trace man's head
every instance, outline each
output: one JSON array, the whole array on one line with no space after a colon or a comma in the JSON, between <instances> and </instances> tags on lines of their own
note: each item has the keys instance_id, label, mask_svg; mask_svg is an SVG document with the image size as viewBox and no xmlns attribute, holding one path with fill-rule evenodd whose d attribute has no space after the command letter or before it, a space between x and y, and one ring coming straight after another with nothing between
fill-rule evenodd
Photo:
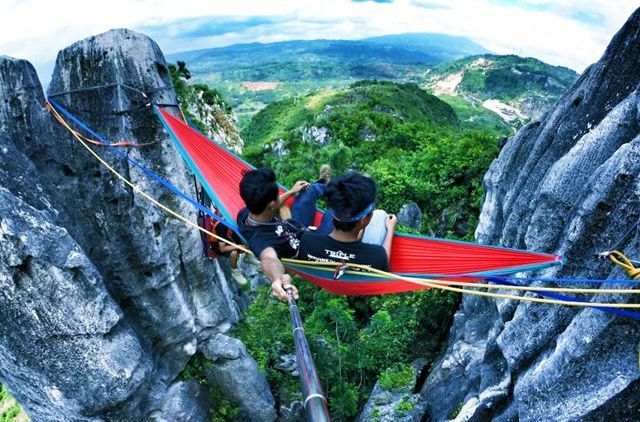
<instances>
[{"instance_id":1,"label":"man's head","mask_svg":"<svg viewBox=\"0 0 640 422\"><path fill-rule=\"evenodd\" d=\"M275 174L270 168L261 168L260 169L249 171L244 174L240 184L240 194L247 207L252 214L261 214L273 202L277 200L279 191Z\"/></svg>"},{"instance_id":2,"label":"man's head","mask_svg":"<svg viewBox=\"0 0 640 422\"><path fill-rule=\"evenodd\" d=\"M352 172L332 180L326 187L325 194L329 208L333 210L334 214L334 226L337 230L344 231L352 231L363 228L370 222L376 195L376 184L372 179L355 172Z\"/></svg>"}]
</instances>

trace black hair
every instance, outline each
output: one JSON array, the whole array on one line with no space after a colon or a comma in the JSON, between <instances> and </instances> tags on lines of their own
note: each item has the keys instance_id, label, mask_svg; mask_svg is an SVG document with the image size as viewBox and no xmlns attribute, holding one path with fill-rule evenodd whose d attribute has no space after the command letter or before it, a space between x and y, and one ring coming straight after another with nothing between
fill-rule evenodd
<instances>
[{"instance_id":1,"label":"black hair","mask_svg":"<svg viewBox=\"0 0 640 422\"><path fill-rule=\"evenodd\" d=\"M240 195L250 212L254 214L261 214L266 208L268 203L277 199L279 190L276 181L276 174L269 168L259 168L261 169L252 170L245 173L240 183Z\"/></svg>"},{"instance_id":2,"label":"black hair","mask_svg":"<svg viewBox=\"0 0 640 422\"><path fill-rule=\"evenodd\" d=\"M376 184L372 179L355 172L351 172L334 179L328 183L325 191L328 207L334 211L334 215L340 218L347 218L355 216L365 210L365 208L375 201L376 193ZM334 218L333 220L334 226L337 230L346 231L352 231L356 226L359 221L351 222L341 222Z\"/></svg>"}]
</instances>

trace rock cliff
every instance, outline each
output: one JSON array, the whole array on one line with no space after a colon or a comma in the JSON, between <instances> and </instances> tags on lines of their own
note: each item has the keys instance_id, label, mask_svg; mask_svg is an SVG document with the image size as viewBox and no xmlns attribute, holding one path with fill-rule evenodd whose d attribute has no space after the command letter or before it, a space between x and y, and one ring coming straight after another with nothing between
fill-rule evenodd
<instances>
[{"instance_id":1,"label":"rock cliff","mask_svg":"<svg viewBox=\"0 0 640 422\"><path fill-rule=\"evenodd\" d=\"M0 363L0 379L35 420L143 420L170 420L189 411L191 421L208 419L198 386L179 381L179 375L195 352L216 348L209 344L216 334L226 332L239 319L244 302L236 287L227 281L225 264L204 259L198 233L160 212L98 164L45 110L43 91L32 66L24 61L0 56L0 242ZM153 142L149 147L122 150L194 197L192 178L141 93L147 93L152 102L175 106L176 100L164 57L155 42L130 30L115 30L75 43L59 53L48 95L111 141ZM191 206L177 200L107 148L96 147L99 153L143 190L184 215L194 215ZM262 386L262 420L274 419L273 400L263 379L245 355L246 380ZM212 368L215 377L216 370L227 371L223 363Z\"/></svg>"},{"instance_id":2,"label":"rock cliff","mask_svg":"<svg viewBox=\"0 0 640 422\"><path fill-rule=\"evenodd\" d=\"M560 254L567 258L567 266L544 272L546 276L582 278L621 278L625 275L606 261L597 260L595 252L609 249L640 217L640 45L640 10L637 10L613 39L600 61L588 68L579 79L545 115L524 127L508 141L484 178L486 194L476 235L479 242ZM640 410L640 375L638 367L638 345L640 341L640 324L637 320L597 310L494 300L465 295L454 322L445 354L434 366L422 390L430 405L428 413L433 420L559 421L580 420L637 420ZM639 237L630 235L618 246L632 256L640 255ZM593 301L626 302L630 296L592 295Z\"/></svg>"}]
</instances>

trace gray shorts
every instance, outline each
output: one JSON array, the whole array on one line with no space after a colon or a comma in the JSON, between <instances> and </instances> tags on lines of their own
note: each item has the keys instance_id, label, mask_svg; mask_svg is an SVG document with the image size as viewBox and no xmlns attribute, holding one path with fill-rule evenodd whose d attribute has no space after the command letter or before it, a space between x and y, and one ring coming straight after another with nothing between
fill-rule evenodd
<instances>
[{"instance_id":1,"label":"gray shorts","mask_svg":"<svg viewBox=\"0 0 640 422\"><path fill-rule=\"evenodd\" d=\"M380 245L382 245L386 236L387 231L386 226L386 221L388 218L388 214L383 210L377 209L373 211L372 219L365 229L362 240L365 243Z\"/></svg>"}]
</instances>

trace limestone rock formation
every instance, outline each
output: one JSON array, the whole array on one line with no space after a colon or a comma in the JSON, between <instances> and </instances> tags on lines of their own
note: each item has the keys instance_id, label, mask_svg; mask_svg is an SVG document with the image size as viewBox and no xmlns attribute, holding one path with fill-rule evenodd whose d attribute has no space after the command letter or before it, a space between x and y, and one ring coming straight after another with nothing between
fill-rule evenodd
<instances>
[{"instance_id":1,"label":"limestone rock formation","mask_svg":"<svg viewBox=\"0 0 640 422\"><path fill-rule=\"evenodd\" d=\"M224 391L226 395L239 405L248 419L254 421L274 421L276 416L274 399L266 379L260 375L255 360L250 357L244 345L241 341L222 334L217 334L204 345L203 352L205 356L213 361L212 367L208 369L207 377L216 385Z\"/></svg>"},{"instance_id":2,"label":"limestone rock formation","mask_svg":"<svg viewBox=\"0 0 640 422\"><path fill-rule=\"evenodd\" d=\"M196 391L177 378L193 354L210 338L229 329L239 319L244 303L235 285L227 282L225 265L203 259L199 233L160 212L97 163L45 110L43 91L32 66L25 61L0 57L0 249L0 378L34 420L140 420L150 417L169 420L184 414L180 403L194 403ZM128 30L115 30L75 43L59 53L48 95L110 141L153 142L145 148L120 149L194 197L191 176L145 100L170 105L176 101L164 57L156 44L147 37ZM146 192L185 216L194 216L191 206L176 199L107 147L94 147L107 161ZM194 411L188 414L195 418L205 413Z\"/></svg>"},{"instance_id":3,"label":"limestone rock formation","mask_svg":"<svg viewBox=\"0 0 640 422\"><path fill-rule=\"evenodd\" d=\"M588 68L570 90L540 120L528 124L509 140L485 176L486 195L476 235L480 242L560 254L567 258L566 266L546 271L543 275L578 278L621 278L625 275L606 261L597 260L595 252L609 249L640 217L640 34L640 10L637 10L613 39L600 61ZM422 391L430 404L428 412L434 421L456 416L456 420L536 421L541 420L636 420L640 412L640 373L638 369L638 345L640 341L640 323L635 319L591 309L502 301L466 295L455 319L446 353L435 365ZM633 257L640 255L638 237L629 236L618 246ZM627 302L630 296L600 294L589 297L592 301Z\"/></svg>"},{"instance_id":4,"label":"limestone rock formation","mask_svg":"<svg viewBox=\"0 0 640 422\"><path fill-rule=\"evenodd\" d=\"M408 227L412 229L419 230L422 224L422 213L418 205L414 202L410 202L402 206L398 212L397 216L399 224Z\"/></svg>"}]
</instances>

